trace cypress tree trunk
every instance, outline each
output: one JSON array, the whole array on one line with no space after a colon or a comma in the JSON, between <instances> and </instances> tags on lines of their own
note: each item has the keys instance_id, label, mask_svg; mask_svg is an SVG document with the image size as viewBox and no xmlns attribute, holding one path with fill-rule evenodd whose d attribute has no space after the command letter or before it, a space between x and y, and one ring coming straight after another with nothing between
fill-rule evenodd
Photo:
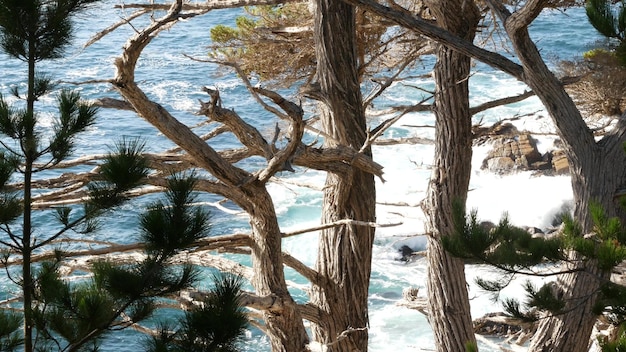
<instances>
[{"instance_id":1,"label":"cypress tree trunk","mask_svg":"<svg viewBox=\"0 0 626 352\"><path fill-rule=\"evenodd\" d=\"M585 233L589 233L593 226L589 213L589 202L596 202L604 208L608 216L616 216L626 225L626 213L619 205L619 199L626 184L626 158L623 147L625 139L626 127L622 118L611 133L598 142L585 123L580 112L561 84L545 64L537 48L530 38L527 27L540 12L545 4L542 0L532 0L511 16L503 6L493 5L499 12L517 55L524 69L524 80L541 100L548 111L564 144L570 165L575 204L575 218L581 225ZM565 275L558 280L558 288L566 302L565 314L549 319L542 319L528 351L575 352L587 351L593 326L598 318L590 311L596 299L601 279L606 279L610 273L602 273L592 262L581 271Z\"/></svg>"},{"instance_id":2,"label":"cypress tree trunk","mask_svg":"<svg viewBox=\"0 0 626 352\"><path fill-rule=\"evenodd\" d=\"M598 203L605 209L607 216L616 216L626 225L626 213L620 208L618 200L626 194L626 163L623 152L623 144L626 140L626 127L623 116L610 134L597 142L582 117L580 112L559 81L547 67L535 45L528 34L528 27L548 3L544 0L528 0L512 14L497 0L485 0L491 9L499 16L512 43L521 66L497 54L467 45L426 22L417 20L402 12L395 11L370 0L343 0L350 3L361 5L371 11L442 42L449 46L466 53L513 76L526 83L541 100L556 126L558 134L564 143L569 162L576 205L575 217L587 232L591 227L588 204L591 200ZM571 309L566 315L553 319L543 319L529 351L581 352L587 350L591 329L597 317L589 313L590 303L596 298L585 293L595 292L600 285L589 274L597 273L597 268L588 267L584 272L567 275L559 279L564 298L583 303L580 298L584 297L584 304L570 305Z\"/></svg>"},{"instance_id":3,"label":"cypress tree trunk","mask_svg":"<svg viewBox=\"0 0 626 352\"><path fill-rule=\"evenodd\" d=\"M427 284L429 303L429 314L428 319L433 329L437 351L464 351L467 343L475 344L464 270L464 262L446 252L441 244L440 237L450 234L454 229L452 214L453 203L457 201L465 203L471 171L472 145L471 115L469 109L469 93L468 84L471 58L440 44L437 49L437 62L434 70L436 86L435 105L434 111L436 120L435 156L433 172L429 184L424 210L427 216L428 248L428 277ZM437 20L438 25L468 40L473 40L480 14L474 3L460 0L447 0L445 1L428 1L428 5Z\"/></svg>"},{"instance_id":4,"label":"cypress tree trunk","mask_svg":"<svg viewBox=\"0 0 626 352\"><path fill-rule=\"evenodd\" d=\"M374 229L366 226L346 225L321 231L316 269L325 280L318 286L312 287L311 300L322 312L319 323L312 328L315 340L328 345L328 351L367 351L368 345L368 299ZM329 0L317 0L315 18L315 47L317 59L317 79L320 85L322 98L321 108L322 124L328 136L324 142L328 145L347 145L359 150L366 140L366 123L360 89L357 66L355 38L355 16L354 7L339 1ZM372 175L352 168L348 173L329 173L324 188L322 222L329 223L343 219L350 219L371 222L375 221L375 182ZM338 335L350 328L361 329L350 332L347 338L337 341ZM368 147L363 153L372 155Z\"/></svg>"},{"instance_id":5,"label":"cypress tree trunk","mask_svg":"<svg viewBox=\"0 0 626 352\"><path fill-rule=\"evenodd\" d=\"M253 283L257 294L264 296L272 295L277 298L278 303L275 309L271 307L263 312L268 334L273 352L303 352L309 340L302 321L302 317L288 290L284 275L284 270L282 260L282 237L275 212L273 201L263 185L259 185L258 189L253 189L254 201L247 209L251 219L253 245L251 247L254 276Z\"/></svg>"},{"instance_id":6,"label":"cypress tree trunk","mask_svg":"<svg viewBox=\"0 0 626 352\"><path fill-rule=\"evenodd\" d=\"M566 265L566 269L575 268L582 270L561 276L557 281L558 292L566 301L565 314L541 320L537 331L528 351L557 352L585 352L589 350L590 336L598 317L593 311L601 281L610 279L610 272L602 272L595 264ZM626 185L626 155L623 148L626 132L626 125L622 121L613 134L604 138L602 142L586 151L583 155L577 154L578 165L572 165L570 168L576 204L575 217L582 225L586 234L593 230L589 212L589 202L596 202L606 210L607 215L619 217L622 223L626 225L626 218L618 200ZM573 254L573 263L581 256Z\"/></svg>"}]
</instances>

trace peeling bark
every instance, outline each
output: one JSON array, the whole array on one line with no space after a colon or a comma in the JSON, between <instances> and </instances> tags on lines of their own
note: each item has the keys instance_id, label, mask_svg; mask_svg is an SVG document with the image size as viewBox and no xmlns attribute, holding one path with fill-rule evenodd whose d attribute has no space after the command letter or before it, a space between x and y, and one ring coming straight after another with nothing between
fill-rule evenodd
<instances>
[{"instance_id":1,"label":"peeling bark","mask_svg":"<svg viewBox=\"0 0 626 352\"><path fill-rule=\"evenodd\" d=\"M452 234L454 230L453 209L455 201L465 203L471 174L472 144L473 138L468 83L469 79L471 58L445 46L437 45L437 62L434 69L436 88L434 113L436 120L435 153L433 170L423 208L427 216L428 250L428 276L427 285L429 304L428 320L433 329L437 351L465 351L467 344L476 344L472 323L464 269L465 265L462 259L454 257L443 248L440 237ZM441 27L469 41L473 41L480 16L477 6L472 2L458 0L426 1Z\"/></svg>"},{"instance_id":2,"label":"peeling bark","mask_svg":"<svg viewBox=\"0 0 626 352\"><path fill-rule=\"evenodd\" d=\"M312 287L311 302L322 311L319 321L312 325L314 339L325 346L328 351L366 351L368 347L368 306L367 302L374 231L372 227L351 224L321 231L316 269L326 281ZM367 142L366 123L358 75L355 30L355 11L352 6L333 0L317 0L315 12L315 31L316 54L318 62L316 77L320 90L323 132L331 138L325 138L325 147L341 146L358 150ZM375 222L375 183L372 175L359 169L347 168L329 173L324 190L324 200L322 214L322 223L330 223L343 219L349 219L367 222ZM372 151L366 147L362 155L369 157Z\"/></svg>"}]
</instances>

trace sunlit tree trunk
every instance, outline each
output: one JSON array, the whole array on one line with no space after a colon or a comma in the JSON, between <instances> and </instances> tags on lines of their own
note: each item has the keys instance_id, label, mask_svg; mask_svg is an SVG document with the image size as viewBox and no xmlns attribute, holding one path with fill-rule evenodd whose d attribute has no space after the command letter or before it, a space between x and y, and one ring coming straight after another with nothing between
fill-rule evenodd
<instances>
[{"instance_id":1,"label":"sunlit tree trunk","mask_svg":"<svg viewBox=\"0 0 626 352\"><path fill-rule=\"evenodd\" d=\"M472 145L471 115L469 108L469 92L468 85L470 70L470 58L440 44L437 49L437 62L434 69L436 88L434 113L436 118L435 159L424 208L427 218L427 230L430 235L428 241L428 279L427 284L429 304L429 314L428 319L433 329L437 351L465 351L466 344L476 344L473 330L465 277L464 262L446 252L441 244L440 238L452 233L454 229L452 214L453 203L457 201L465 203L471 171ZM472 1L446 0L426 2L440 26L468 40L473 40L479 18L478 9Z\"/></svg>"},{"instance_id":2,"label":"sunlit tree trunk","mask_svg":"<svg viewBox=\"0 0 626 352\"><path fill-rule=\"evenodd\" d=\"M312 288L311 301L322 311L319 323L313 326L314 339L328 346L328 351L366 351L368 342L368 293L374 232L373 228L365 226L347 225L321 231L316 269L325 280ZM321 91L321 113L324 132L328 135L325 141L326 145L347 145L359 150L366 140L366 124L358 76L355 41L355 15L353 7L339 1L329 0L316 0L315 27L315 39L317 63L317 78ZM372 175L350 167L347 172L329 173L324 190L322 217L323 224L343 219L350 219L371 222L375 221L375 183ZM338 334L349 330L348 337L337 341ZM366 147L365 154L371 155L370 149Z\"/></svg>"}]
</instances>

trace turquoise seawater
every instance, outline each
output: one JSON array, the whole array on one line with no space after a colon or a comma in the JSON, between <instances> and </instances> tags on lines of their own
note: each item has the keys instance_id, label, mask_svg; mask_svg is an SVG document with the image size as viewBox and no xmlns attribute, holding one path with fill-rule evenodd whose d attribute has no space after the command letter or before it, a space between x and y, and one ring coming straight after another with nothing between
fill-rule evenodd
<instances>
[{"instance_id":1,"label":"turquoise seawater","mask_svg":"<svg viewBox=\"0 0 626 352\"><path fill-rule=\"evenodd\" d=\"M378 183L379 203L408 203L381 206L378 217L380 223L404 222L402 226L381 229L377 231L370 291L371 351L419 351L433 349L432 334L425 318L419 313L397 305L401 300L403 289L410 286L425 288L426 268L423 258L409 263L400 262L398 250L402 244L409 244L416 250L423 249L424 239L416 235L423 233L421 211L417 205L423 197L430 171L427 166L432 162L432 146L424 145L378 147L374 149L376 160L385 166L387 183ZM275 120L255 103L237 77L226 69L186 58L183 54L204 58L210 44L209 29L216 24L232 24L242 10L216 10L200 17L181 22L161 33L146 49L139 63L136 79L147 94L188 125L198 125L206 119L196 115L199 101L209 98L200 90L204 86L213 86L220 89L224 106L234 109L271 140ZM41 68L59 82L59 86L78 89L86 99L118 96L108 83L74 84L80 82L111 79L115 72L113 61L119 55L126 40L135 33L133 27L125 25L87 48L81 46L93 36L134 11L114 7L125 2L120 0L106 0L76 18L76 37L65 58L41 64ZM554 65L560 60L574 58L593 47L598 38L580 9L571 9L564 12L545 12L532 27L532 33L549 64ZM325 175L311 170L299 170L294 174L280 175L286 179L269 186L284 232L318 224L321 210L321 191ZM154 128L134 114L126 111L102 110L96 125L80 137L75 157L106 152L121 136L144 139L148 151L159 152L174 146ZM524 91L524 85L484 64L476 63L471 79L472 101L476 104ZM135 200L109 215L95 239L116 242L135 242L136 214L156 196L149 196ZM6 97L13 86L25 87L25 67L18 61L0 54L0 92ZM389 132L389 136L433 136L432 128L415 128L432 123L434 119L430 114L413 114L405 117ZM314 265L317 236L313 233L284 240L285 250L309 265ZM475 117L490 122L515 115L541 114L541 106L535 98L524 102L488 111ZM218 235L248 231L247 217L213 209L214 233ZM406 85L396 84L375 103L380 107L420 102L423 93ZM141 334L130 331L112 334L102 345L102 351L138 351L141 347ZM257 331L251 329L241 350L258 352L269 350L267 339ZM306 300L306 282L287 269L288 280L294 283L294 296L299 300ZM483 297L473 300L473 313L479 314L500 309ZM42 98L39 107L46 111L41 117L43 124L50 126L54 96ZM238 146L228 135L211 140L211 145L218 150ZM42 233L50 230L50 215L40 215L36 220ZM413 78L410 83L426 89L433 88L428 78ZM427 73L435 60L426 57L415 73ZM242 162L240 166L252 170L262 165L258 159ZM203 194L201 201L208 203L220 202L221 197ZM469 267L469 274L489 272L482 267ZM140 28L147 23L146 19L133 22L134 28ZM487 343L481 342L483 351L495 350ZM494 38L499 51L506 52ZM246 258L234 257L248 265ZM372 119L373 128L379 119ZM230 203L226 207L236 210Z\"/></svg>"}]
</instances>

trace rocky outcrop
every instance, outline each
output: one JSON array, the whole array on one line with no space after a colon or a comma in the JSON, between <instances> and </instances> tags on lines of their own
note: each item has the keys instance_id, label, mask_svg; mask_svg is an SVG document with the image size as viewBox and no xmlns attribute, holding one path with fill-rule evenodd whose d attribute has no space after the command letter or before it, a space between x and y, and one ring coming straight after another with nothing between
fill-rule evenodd
<instances>
[{"instance_id":1,"label":"rocky outcrop","mask_svg":"<svg viewBox=\"0 0 626 352\"><path fill-rule=\"evenodd\" d=\"M489 143L493 145L492 149L484 160L481 169L483 169L500 174L505 174L516 171L535 171L544 175L565 174L569 172L569 165L566 157L563 151L559 149L542 154L538 151L537 142L529 132L519 131L512 124L501 124L491 129L486 133L481 135L477 140L477 144L484 144Z\"/></svg>"},{"instance_id":2,"label":"rocky outcrop","mask_svg":"<svg viewBox=\"0 0 626 352\"><path fill-rule=\"evenodd\" d=\"M563 150L557 150L552 153L552 165L554 170L556 174L568 174L569 172L569 163L565 154Z\"/></svg>"}]
</instances>

